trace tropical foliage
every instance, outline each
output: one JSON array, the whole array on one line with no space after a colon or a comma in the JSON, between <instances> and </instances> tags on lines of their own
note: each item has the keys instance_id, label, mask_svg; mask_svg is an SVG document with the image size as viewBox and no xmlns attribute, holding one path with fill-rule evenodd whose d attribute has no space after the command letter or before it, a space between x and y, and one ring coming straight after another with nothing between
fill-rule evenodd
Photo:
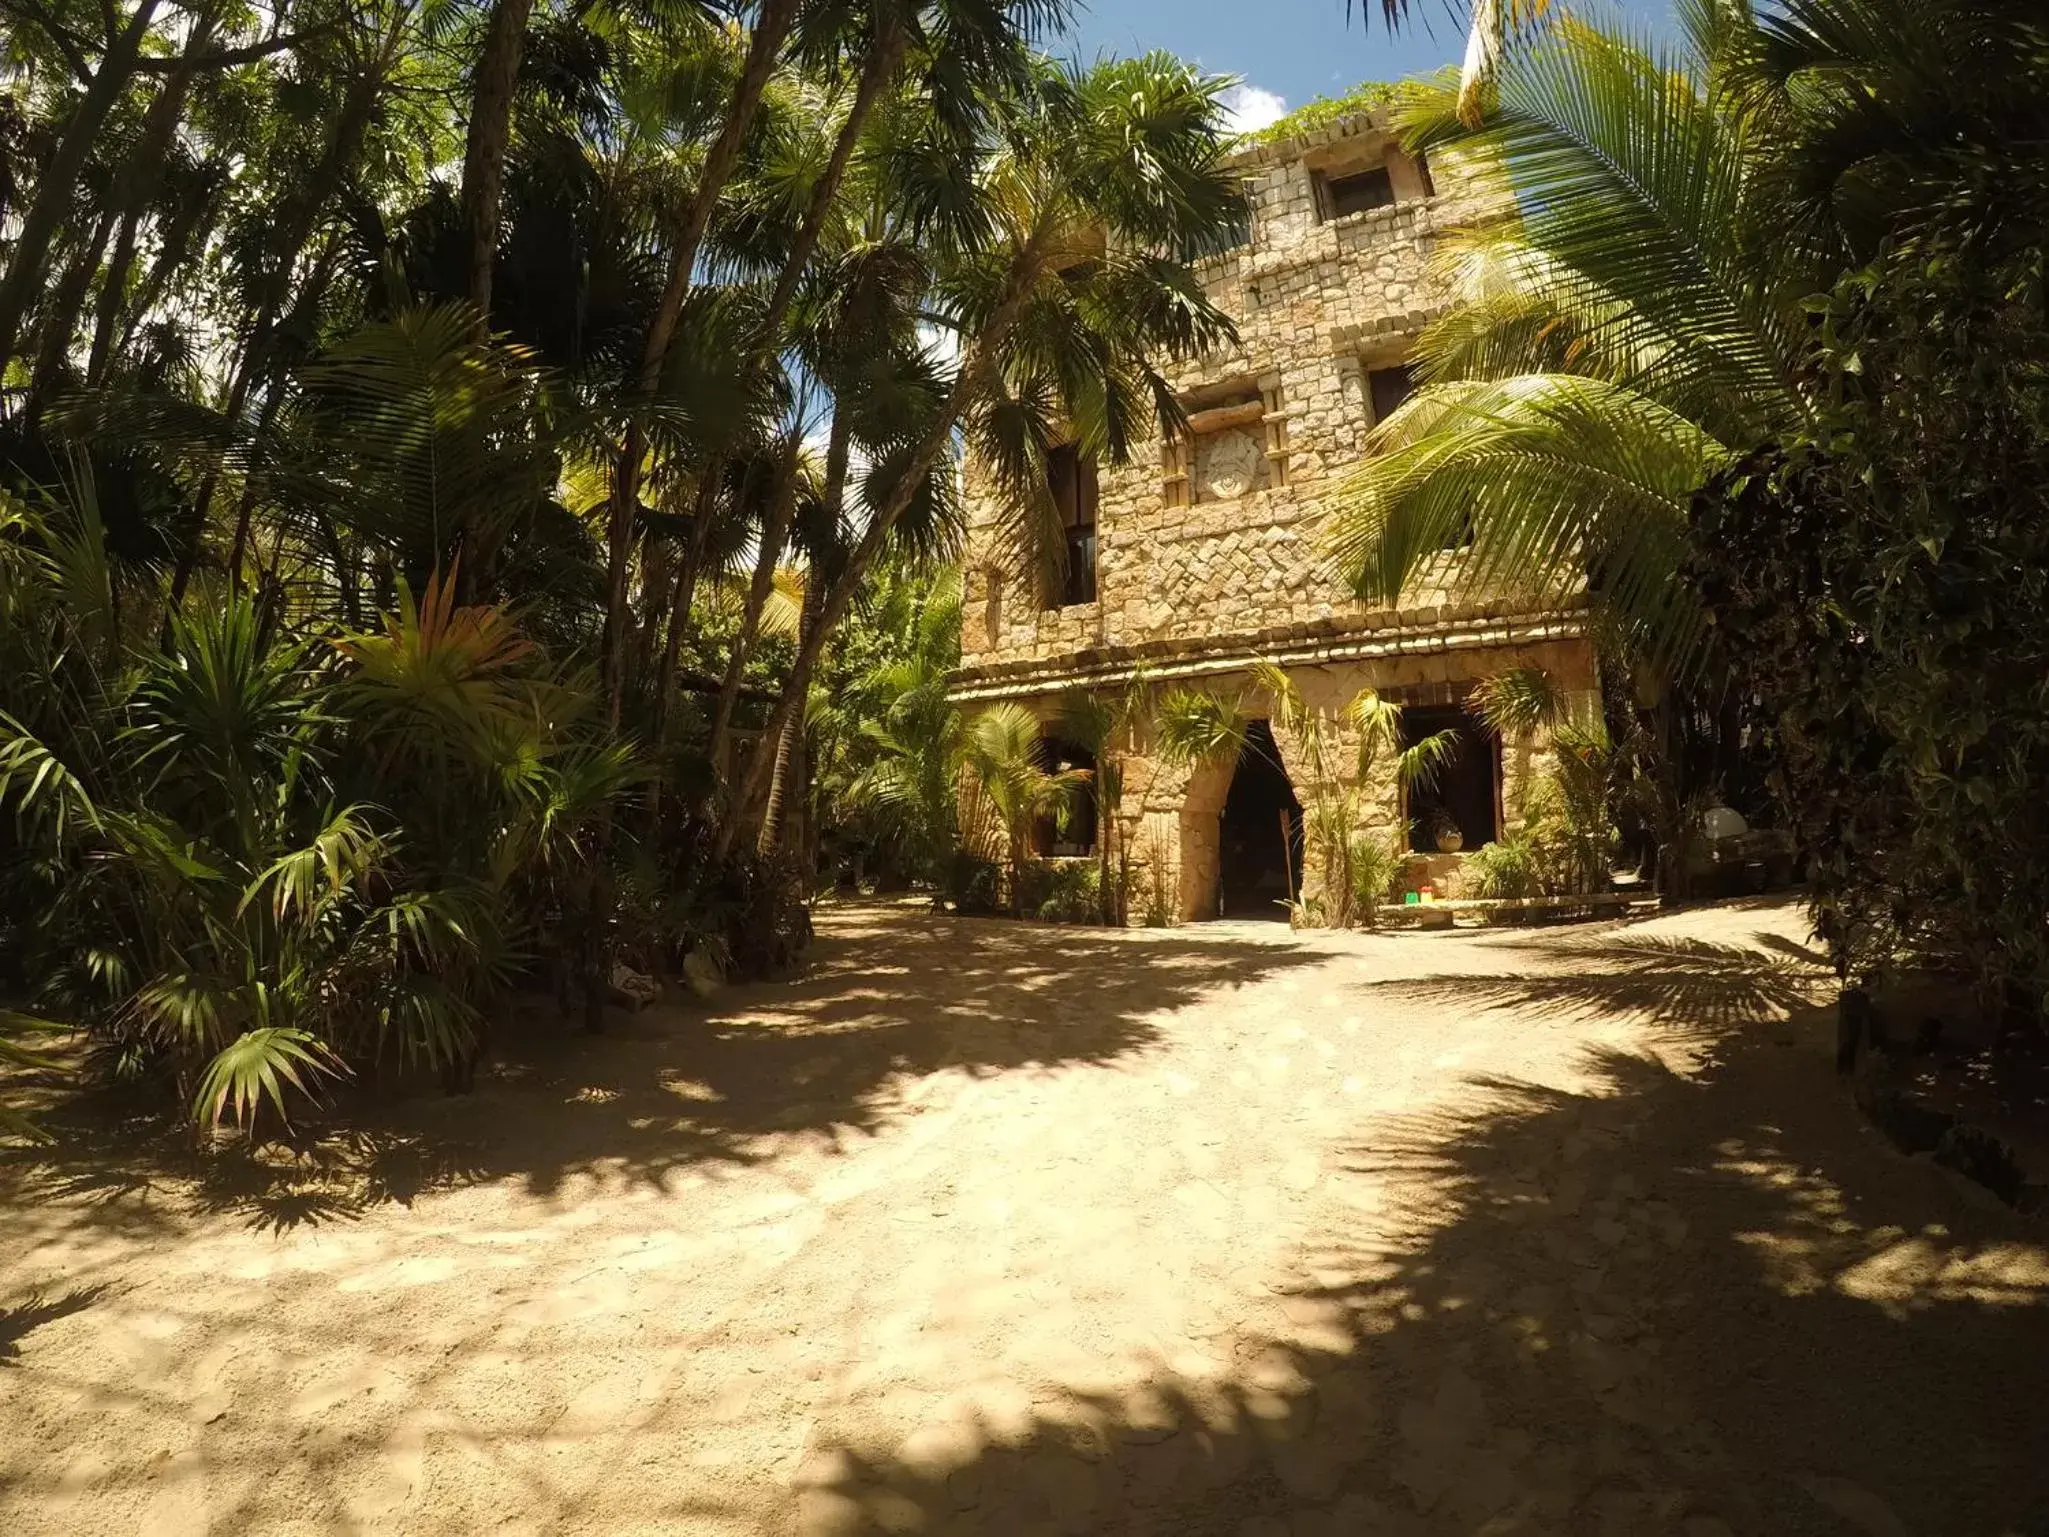
<instances>
[{"instance_id":1,"label":"tropical foliage","mask_svg":"<svg viewBox=\"0 0 2049 1537\"><path fill-rule=\"evenodd\" d=\"M166 1084L200 1121L282 1119L339 1082L420 1068L464 1083L505 990L553 979L594 1027L623 970L670 972L693 950L741 971L784 963L801 940L821 817L863 819L928 874L958 842L946 765L993 745L937 707L952 600L932 581L962 529L953 460L960 434L1026 486L1058 431L1113 462L1177 409L1156 368L1232 334L1184 264L1243 223L1216 80L1165 56L1057 64L1062 0L707 0L667 7L285 3L259 8L138 0L98 7L10 3L0 90L0 965L9 1012L84 1028L102 1067ZM904 579L924 584L907 645L875 662L874 714L832 716L850 615L877 613ZM1058 564L1044 506L1025 504L1008 542L1019 566Z\"/></svg>"},{"instance_id":2,"label":"tropical foliage","mask_svg":"<svg viewBox=\"0 0 2049 1537\"><path fill-rule=\"evenodd\" d=\"M1799 837L1824 930L1844 971L1861 976L1913 956L1960 968L2008 1003L2038 1014L2049 980L2031 883L2046 863L2026 802L2036 778L2034 652L2025 630L2040 482L2043 256L2049 211L2038 147L2049 124L2049 30L2026 9L1984 0L1688 0L1673 46L1567 14L1495 53L1490 83L1477 97L1446 80L1410 88L1398 109L1411 140L1495 177L1511 216L1447 242L1438 259L1464 301L1423 337L1424 390L1377 428L1370 457L1347 490L1336 552L1362 594L1390 602L1422 575L1588 607L1604 642L1624 732L1570 754L1589 781L1620 770L1677 879L1694 815L1748 759L1773 761L1776 813Z\"/></svg>"}]
</instances>

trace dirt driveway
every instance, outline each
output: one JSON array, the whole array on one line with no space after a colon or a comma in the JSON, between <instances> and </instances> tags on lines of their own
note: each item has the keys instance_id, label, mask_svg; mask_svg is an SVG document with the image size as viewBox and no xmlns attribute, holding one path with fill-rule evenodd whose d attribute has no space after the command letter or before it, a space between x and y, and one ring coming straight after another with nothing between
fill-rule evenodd
<instances>
[{"instance_id":1,"label":"dirt driveway","mask_svg":"<svg viewBox=\"0 0 2049 1537\"><path fill-rule=\"evenodd\" d=\"M1307 938L1252 925L1122 935L940 919L903 909L829 912L806 979L731 992L713 1009L652 1009L595 1043L535 1032L462 1100L423 1099L326 1156L325 1175L247 1165L191 1180L146 1132L72 1119L68 1150L0 1165L0 1533L52 1533L1141 1533L1276 1537L2022 1534L2049 1515L2049 1232L1894 1154L1860 1124L1833 1078L1813 959L1791 908L1742 903L1623 925L1474 935Z\"/></svg>"}]
</instances>

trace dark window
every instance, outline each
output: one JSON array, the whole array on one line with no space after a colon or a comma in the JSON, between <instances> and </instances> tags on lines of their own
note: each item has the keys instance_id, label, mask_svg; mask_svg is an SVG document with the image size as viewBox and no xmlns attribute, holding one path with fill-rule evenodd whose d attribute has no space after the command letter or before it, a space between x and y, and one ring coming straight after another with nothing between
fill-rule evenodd
<instances>
[{"instance_id":1,"label":"dark window","mask_svg":"<svg viewBox=\"0 0 2049 1537\"><path fill-rule=\"evenodd\" d=\"M1442 732L1452 732L1456 745L1448 761L1440 761L1433 779L1428 784L1412 780L1406 794L1408 846L1414 852L1437 852L1439 828L1447 824L1458 829L1464 851L1474 850L1497 837L1497 792L1500 776L1499 742L1463 709L1456 706L1409 706L1402 710L1400 740L1403 751Z\"/></svg>"},{"instance_id":2,"label":"dark window","mask_svg":"<svg viewBox=\"0 0 2049 1537\"><path fill-rule=\"evenodd\" d=\"M1092 781L1079 787L1066 804L1064 818L1049 814L1036 819L1031 835L1031 849L1039 857L1074 857L1095 854L1094 788ZM1095 758L1087 749L1054 736L1042 736L1034 755L1041 770L1054 773L1079 770L1093 774L1097 767Z\"/></svg>"},{"instance_id":3,"label":"dark window","mask_svg":"<svg viewBox=\"0 0 2049 1537\"><path fill-rule=\"evenodd\" d=\"M1413 159L1425 197L1434 197L1436 193L1427 155L1419 153Z\"/></svg>"},{"instance_id":4,"label":"dark window","mask_svg":"<svg viewBox=\"0 0 2049 1537\"><path fill-rule=\"evenodd\" d=\"M1373 419L1376 425L1386 420L1412 395L1416 387L1413 367L1407 363L1387 367L1370 369L1368 376Z\"/></svg>"},{"instance_id":5,"label":"dark window","mask_svg":"<svg viewBox=\"0 0 2049 1537\"><path fill-rule=\"evenodd\" d=\"M1325 217L1333 219L1372 209L1390 206L1396 201L1390 173L1386 166L1342 176L1325 177L1324 185Z\"/></svg>"},{"instance_id":6,"label":"dark window","mask_svg":"<svg viewBox=\"0 0 2049 1537\"><path fill-rule=\"evenodd\" d=\"M1076 445L1062 445L1047 454L1048 485L1065 534L1065 571L1058 597L1060 607L1095 602L1097 594L1096 565L1096 523L1098 496L1097 468L1092 458L1084 458Z\"/></svg>"}]
</instances>

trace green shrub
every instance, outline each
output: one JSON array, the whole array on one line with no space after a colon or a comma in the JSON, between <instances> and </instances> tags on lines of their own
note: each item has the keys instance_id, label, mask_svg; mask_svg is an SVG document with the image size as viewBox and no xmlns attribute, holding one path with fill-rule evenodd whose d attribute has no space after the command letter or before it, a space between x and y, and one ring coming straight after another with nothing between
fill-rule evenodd
<instances>
[{"instance_id":1,"label":"green shrub","mask_svg":"<svg viewBox=\"0 0 2049 1537\"><path fill-rule=\"evenodd\" d=\"M1506 900L1530 898L1548 894L1547 867L1542 851L1528 831L1486 844L1468 855L1462 866L1463 890L1469 897L1486 900Z\"/></svg>"},{"instance_id":2,"label":"green shrub","mask_svg":"<svg viewBox=\"0 0 2049 1537\"><path fill-rule=\"evenodd\" d=\"M1378 839L1356 832L1350 840L1350 864L1352 884L1352 916L1362 925L1369 928L1377 926L1377 908L1398 898L1397 893L1405 868L1405 861L1390 839Z\"/></svg>"},{"instance_id":3,"label":"green shrub","mask_svg":"<svg viewBox=\"0 0 2049 1537\"><path fill-rule=\"evenodd\" d=\"M1029 861L1021 870L1021 910L1042 921L1080 924L1100 922L1101 913L1099 870L1093 861L1069 860Z\"/></svg>"},{"instance_id":4,"label":"green shrub","mask_svg":"<svg viewBox=\"0 0 2049 1537\"><path fill-rule=\"evenodd\" d=\"M1330 126L1354 115L1388 105L1399 88L1396 83L1369 81L1360 83L1337 97L1319 96L1264 128L1247 135L1245 142L1253 144L1278 143Z\"/></svg>"},{"instance_id":5,"label":"green shrub","mask_svg":"<svg viewBox=\"0 0 2049 1537\"><path fill-rule=\"evenodd\" d=\"M1005 910L1002 898L1002 872L1000 863L964 850L955 850L946 863L944 888L946 899L956 912L974 915L996 914Z\"/></svg>"},{"instance_id":6,"label":"green shrub","mask_svg":"<svg viewBox=\"0 0 2049 1537\"><path fill-rule=\"evenodd\" d=\"M1831 413L1814 443L1761 450L1710 486L1694 503L1692 569L1741 697L1755 702L1750 724L1775 752L1774 797L1806 863L1817 925L1842 973L1858 978L1907 957L1956 969L2036 1018L2049 991L2049 824L2041 813L2049 773L2049 389L2044 257L2038 249L2007 274L1974 276L1964 262L1903 263L1890 276L1863 272L1846 281L1816 320L1829 361Z\"/></svg>"}]
</instances>

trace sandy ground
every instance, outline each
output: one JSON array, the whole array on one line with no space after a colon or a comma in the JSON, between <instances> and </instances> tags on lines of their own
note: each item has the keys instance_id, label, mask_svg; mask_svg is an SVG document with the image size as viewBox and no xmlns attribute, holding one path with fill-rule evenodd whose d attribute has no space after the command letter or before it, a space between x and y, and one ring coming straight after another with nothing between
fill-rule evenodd
<instances>
[{"instance_id":1,"label":"sandy ground","mask_svg":"<svg viewBox=\"0 0 2049 1537\"><path fill-rule=\"evenodd\" d=\"M2033 1537L2049 1502L2049 1232L1882 1145L1833 1079L1815 961L1791 908L1752 902L1603 926L1477 934L1308 938L1253 924L1128 935L940 919L900 908L831 911L805 979L730 992L714 1009L654 1008L594 1042L534 1029L505 1048L472 1097L410 1100L374 1131L324 1149L325 1171L228 1164L194 1179L157 1135L60 1110L69 1148L0 1168L0 1533L1218 1533L1230 1537L1710 1537L1784 1533Z\"/></svg>"}]
</instances>

